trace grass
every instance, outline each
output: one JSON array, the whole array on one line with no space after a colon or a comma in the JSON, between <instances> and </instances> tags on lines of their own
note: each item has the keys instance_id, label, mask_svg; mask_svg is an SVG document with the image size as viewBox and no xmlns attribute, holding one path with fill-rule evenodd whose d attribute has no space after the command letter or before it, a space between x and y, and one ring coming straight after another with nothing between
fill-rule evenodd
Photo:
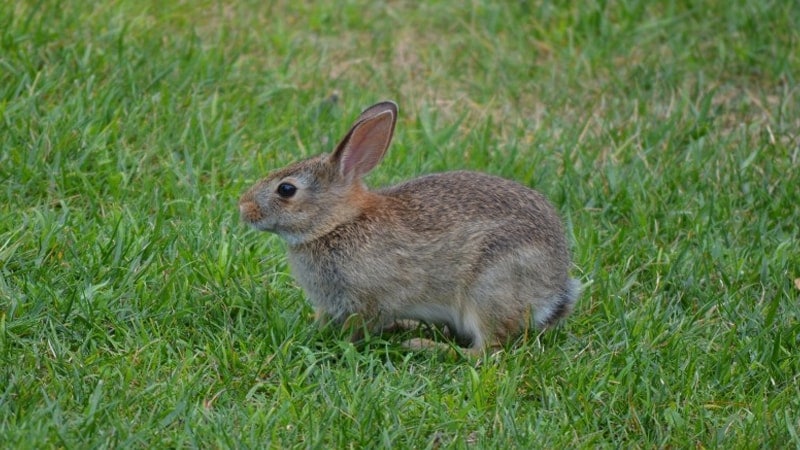
<instances>
[{"instance_id":1,"label":"grass","mask_svg":"<svg viewBox=\"0 0 800 450\"><path fill-rule=\"evenodd\" d=\"M41 0L0 4L0 448L162 447L461 448L655 447L800 448L800 133L799 9L784 1L667 1L354 3L327 6L301 2L90 2ZM478 360L400 349L399 340L374 338L357 348L311 326L309 306L288 272L281 241L249 230L238 221L236 199L249 184L276 166L331 148L363 106L386 97L397 100L402 112L394 145L368 182L377 187L429 172L462 168L484 170L534 186L551 198L564 215L573 247L575 271L586 287L574 314L558 328L526 338L497 355Z\"/></svg>"}]
</instances>

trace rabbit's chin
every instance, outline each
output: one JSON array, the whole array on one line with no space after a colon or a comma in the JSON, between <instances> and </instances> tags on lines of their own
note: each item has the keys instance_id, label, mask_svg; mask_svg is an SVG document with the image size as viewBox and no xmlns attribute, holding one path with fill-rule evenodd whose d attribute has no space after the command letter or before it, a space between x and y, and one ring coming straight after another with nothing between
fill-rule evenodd
<instances>
[{"instance_id":1,"label":"rabbit's chin","mask_svg":"<svg viewBox=\"0 0 800 450\"><path fill-rule=\"evenodd\" d=\"M276 233L273 225L269 224L262 221L249 221L245 220L249 226L256 230L264 232Z\"/></svg>"},{"instance_id":2,"label":"rabbit's chin","mask_svg":"<svg viewBox=\"0 0 800 450\"><path fill-rule=\"evenodd\" d=\"M290 246L294 246L302 244L309 240L309 235L306 233L302 233L286 230L279 229L274 223L268 223L264 221L258 221L256 222L249 222L249 225L253 228L259 231L266 232L277 235Z\"/></svg>"},{"instance_id":3,"label":"rabbit's chin","mask_svg":"<svg viewBox=\"0 0 800 450\"><path fill-rule=\"evenodd\" d=\"M299 245L304 243L308 240L308 236L304 234L291 233L283 232L273 232L282 238L290 247Z\"/></svg>"}]
</instances>

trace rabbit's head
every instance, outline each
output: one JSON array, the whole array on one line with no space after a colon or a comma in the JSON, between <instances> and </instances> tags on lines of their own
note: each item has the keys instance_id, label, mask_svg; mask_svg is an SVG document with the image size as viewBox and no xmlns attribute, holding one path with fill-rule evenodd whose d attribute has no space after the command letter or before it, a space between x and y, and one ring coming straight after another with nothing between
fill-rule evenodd
<instances>
[{"instance_id":1,"label":"rabbit's head","mask_svg":"<svg viewBox=\"0 0 800 450\"><path fill-rule=\"evenodd\" d=\"M339 225L357 217L369 198L365 193L361 178L381 161L391 141L397 117L397 105L392 102L381 102L365 110L332 153L319 155L275 171L257 183L242 196L239 202L240 213L243 220L259 230L272 232L280 236L290 245L298 245L328 233Z\"/></svg>"}]
</instances>

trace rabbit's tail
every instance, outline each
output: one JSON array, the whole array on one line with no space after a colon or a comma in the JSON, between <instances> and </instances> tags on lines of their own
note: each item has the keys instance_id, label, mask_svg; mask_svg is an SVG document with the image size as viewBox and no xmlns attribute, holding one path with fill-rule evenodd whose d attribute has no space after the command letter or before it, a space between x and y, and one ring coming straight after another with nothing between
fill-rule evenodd
<instances>
[{"instance_id":1,"label":"rabbit's tail","mask_svg":"<svg viewBox=\"0 0 800 450\"><path fill-rule=\"evenodd\" d=\"M537 317L537 324L541 327L546 327L554 325L559 320L565 317L571 313L573 309L580 292L580 281L570 278L567 283L564 289L554 295L553 302L548 306L540 317Z\"/></svg>"}]
</instances>

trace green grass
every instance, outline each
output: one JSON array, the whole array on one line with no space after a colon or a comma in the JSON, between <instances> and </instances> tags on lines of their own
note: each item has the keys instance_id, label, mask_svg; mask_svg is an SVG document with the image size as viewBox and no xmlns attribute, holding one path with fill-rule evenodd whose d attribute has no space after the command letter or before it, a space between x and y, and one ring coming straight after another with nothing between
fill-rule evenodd
<instances>
[{"instance_id":1,"label":"green grass","mask_svg":"<svg viewBox=\"0 0 800 450\"><path fill-rule=\"evenodd\" d=\"M41 0L0 4L0 448L181 447L441 448L712 447L731 448L800 447L800 253L800 7L785 1L430 2L379 2L318 7L306 2L90 2ZM428 352L408 353L390 336L355 347L313 327L310 308L289 273L280 240L249 230L238 220L237 197L252 181L283 164L330 148L364 106L387 97L400 103L401 115L394 145L368 182L377 187L429 172L464 168L484 170L534 186L554 201L568 226L577 276L586 286L575 313L558 328L525 339L481 361Z\"/></svg>"}]
</instances>

